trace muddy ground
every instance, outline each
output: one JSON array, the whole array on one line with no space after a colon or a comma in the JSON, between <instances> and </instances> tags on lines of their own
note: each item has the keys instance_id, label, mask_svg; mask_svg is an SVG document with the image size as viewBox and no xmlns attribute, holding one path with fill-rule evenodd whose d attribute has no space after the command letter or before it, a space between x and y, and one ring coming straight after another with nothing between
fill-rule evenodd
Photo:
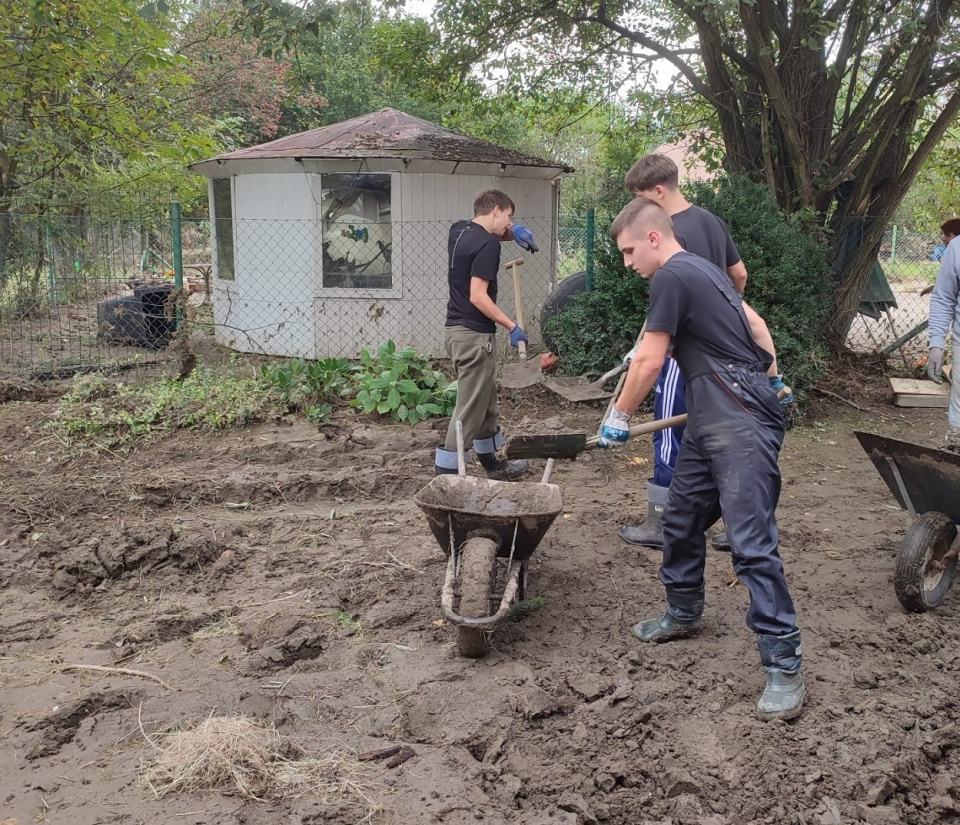
<instances>
[{"instance_id":1,"label":"muddy ground","mask_svg":"<svg viewBox=\"0 0 960 825\"><path fill-rule=\"evenodd\" d=\"M656 554L620 543L616 524L644 510L650 442L558 464L553 479L563 494L563 511L532 559L531 592L546 601L542 608L497 629L488 658L468 661L458 656L454 628L440 620L444 557L411 497L431 479L435 424L401 427L344 417L322 429L283 419L213 437L187 433L126 453L73 458L43 426L54 402L10 402L0 409L0 823L354 823L444 823L745 825L749 823L938 823L960 821L960 711L955 698L960 667L960 593L951 593L937 612L908 616L893 595L893 558L908 521L851 434L857 427L935 446L946 412L893 408L879 382L847 400L817 395L808 422L790 431L782 454L781 549L804 631L809 707L797 722L764 724L752 716L763 681L752 636L742 623L748 594L732 577L728 555L709 554L707 628L696 640L642 648L628 628L662 606ZM256 802L214 790L157 797L139 779L164 735L214 715L245 714L276 728L307 753L348 757L397 743L411 746L416 755L396 768L369 761L349 768L359 791L322 804L315 793ZM504 423L533 431L557 415L569 427L595 427L599 410L566 406L536 389L504 397ZM132 669L148 676L67 668L77 664Z\"/></svg>"}]
</instances>

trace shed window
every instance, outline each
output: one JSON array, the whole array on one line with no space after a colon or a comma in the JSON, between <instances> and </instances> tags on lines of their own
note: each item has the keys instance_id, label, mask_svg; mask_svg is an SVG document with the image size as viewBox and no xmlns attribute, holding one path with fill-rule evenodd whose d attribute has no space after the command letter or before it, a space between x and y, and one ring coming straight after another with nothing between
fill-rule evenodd
<instances>
[{"instance_id":1,"label":"shed window","mask_svg":"<svg viewBox=\"0 0 960 825\"><path fill-rule=\"evenodd\" d=\"M231 182L230 178L212 179L214 222L214 232L216 248L216 273L220 280L235 280Z\"/></svg>"},{"instance_id":2,"label":"shed window","mask_svg":"<svg viewBox=\"0 0 960 825\"><path fill-rule=\"evenodd\" d=\"M391 191L389 174L323 174L321 178L322 198L322 283L324 288L389 289L393 288L392 257Z\"/></svg>"}]
</instances>

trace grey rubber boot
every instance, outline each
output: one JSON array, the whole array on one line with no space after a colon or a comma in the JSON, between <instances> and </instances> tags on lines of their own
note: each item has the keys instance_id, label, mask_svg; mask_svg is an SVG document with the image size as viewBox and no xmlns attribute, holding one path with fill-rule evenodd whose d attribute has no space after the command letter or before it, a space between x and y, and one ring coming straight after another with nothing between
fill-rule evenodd
<instances>
[{"instance_id":1,"label":"grey rubber boot","mask_svg":"<svg viewBox=\"0 0 960 825\"><path fill-rule=\"evenodd\" d=\"M526 473L530 468L530 462L524 459L516 460L499 460L493 452L488 454L478 454L477 457L488 478L494 480L508 481L517 479Z\"/></svg>"},{"instance_id":2,"label":"grey rubber boot","mask_svg":"<svg viewBox=\"0 0 960 825\"><path fill-rule=\"evenodd\" d=\"M943 450L955 453L960 453L960 428L949 427L945 436L944 443L942 448Z\"/></svg>"},{"instance_id":3,"label":"grey rubber boot","mask_svg":"<svg viewBox=\"0 0 960 825\"><path fill-rule=\"evenodd\" d=\"M669 488L658 485L649 480L647 484L648 506L647 520L639 526L622 526L619 530L620 537L630 544L658 549L663 549L662 517L666 504Z\"/></svg>"},{"instance_id":4,"label":"grey rubber boot","mask_svg":"<svg viewBox=\"0 0 960 825\"><path fill-rule=\"evenodd\" d=\"M775 719L789 720L797 717L801 713L806 696L805 682L802 673L802 657L801 634L799 630L786 636L757 635L757 644L761 660L767 675L766 686L758 702L757 711L759 718L766 722Z\"/></svg>"},{"instance_id":5,"label":"grey rubber boot","mask_svg":"<svg viewBox=\"0 0 960 825\"><path fill-rule=\"evenodd\" d=\"M726 530L725 530L715 535L712 539L712 544L715 549L720 552L732 552L732 548Z\"/></svg>"},{"instance_id":6,"label":"grey rubber boot","mask_svg":"<svg viewBox=\"0 0 960 825\"><path fill-rule=\"evenodd\" d=\"M705 590L702 585L696 588L666 587L668 605L666 611L658 617L638 623L632 629L633 634L643 642L660 643L695 635L701 630Z\"/></svg>"}]
</instances>

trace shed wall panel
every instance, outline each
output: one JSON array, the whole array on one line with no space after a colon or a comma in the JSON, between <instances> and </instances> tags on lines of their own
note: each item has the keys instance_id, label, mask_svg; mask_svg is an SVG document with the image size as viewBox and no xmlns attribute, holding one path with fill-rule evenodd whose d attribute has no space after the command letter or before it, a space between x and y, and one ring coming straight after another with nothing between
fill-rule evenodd
<instances>
[{"instance_id":1,"label":"shed wall panel","mask_svg":"<svg viewBox=\"0 0 960 825\"><path fill-rule=\"evenodd\" d=\"M239 350L294 357L356 357L364 347L374 348L387 339L427 354L443 356L443 327L447 302L446 249L449 227L455 220L472 217L472 203L479 190L500 187L517 202L517 218L532 230L542 252L533 256L512 243L504 243L500 260L525 259L519 271L522 285L524 325L537 347L540 306L553 285L556 209L553 185L548 181L478 175L393 174L393 273L398 289L387 295L369 289L346 297L325 295L321 288L319 223L309 174L245 174L235 178L234 203L236 281L214 284L217 341ZM500 269L498 302L509 316L516 317L511 273Z\"/></svg>"}]
</instances>

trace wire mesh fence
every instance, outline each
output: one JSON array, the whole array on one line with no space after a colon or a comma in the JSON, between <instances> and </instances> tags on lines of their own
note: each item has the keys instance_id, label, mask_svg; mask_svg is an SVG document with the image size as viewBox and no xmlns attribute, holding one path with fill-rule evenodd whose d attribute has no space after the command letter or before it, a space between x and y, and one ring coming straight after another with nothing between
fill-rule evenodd
<instances>
[{"instance_id":1,"label":"wire mesh fence","mask_svg":"<svg viewBox=\"0 0 960 825\"><path fill-rule=\"evenodd\" d=\"M227 349L263 355L307 358L352 357L389 339L429 355L440 355L448 294L446 276L450 222L391 222L389 215L332 222L308 220L174 220L168 204L129 218L110 214L58 215L0 214L0 370L37 377L61 376L94 369L154 370L170 365L177 328L186 321L191 335L203 335ZM938 272L940 248L937 235L889 228L847 343L856 351L882 353L910 365L925 352L929 292ZM524 217L542 249L535 256L510 243L504 245L501 261L522 260L518 270L524 325L537 347L541 306L558 281L587 267L586 221ZM500 269L498 302L511 317L517 317L513 270ZM182 261L182 290L174 290L178 261Z\"/></svg>"},{"instance_id":2,"label":"wire mesh fence","mask_svg":"<svg viewBox=\"0 0 960 825\"><path fill-rule=\"evenodd\" d=\"M876 353L900 360L908 370L927 352L926 326L929 313L929 294L936 280L944 247L938 233L916 232L892 225L886 232L875 267L860 304L860 311L851 327L847 342L852 350L863 353Z\"/></svg>"}]
</instances>

